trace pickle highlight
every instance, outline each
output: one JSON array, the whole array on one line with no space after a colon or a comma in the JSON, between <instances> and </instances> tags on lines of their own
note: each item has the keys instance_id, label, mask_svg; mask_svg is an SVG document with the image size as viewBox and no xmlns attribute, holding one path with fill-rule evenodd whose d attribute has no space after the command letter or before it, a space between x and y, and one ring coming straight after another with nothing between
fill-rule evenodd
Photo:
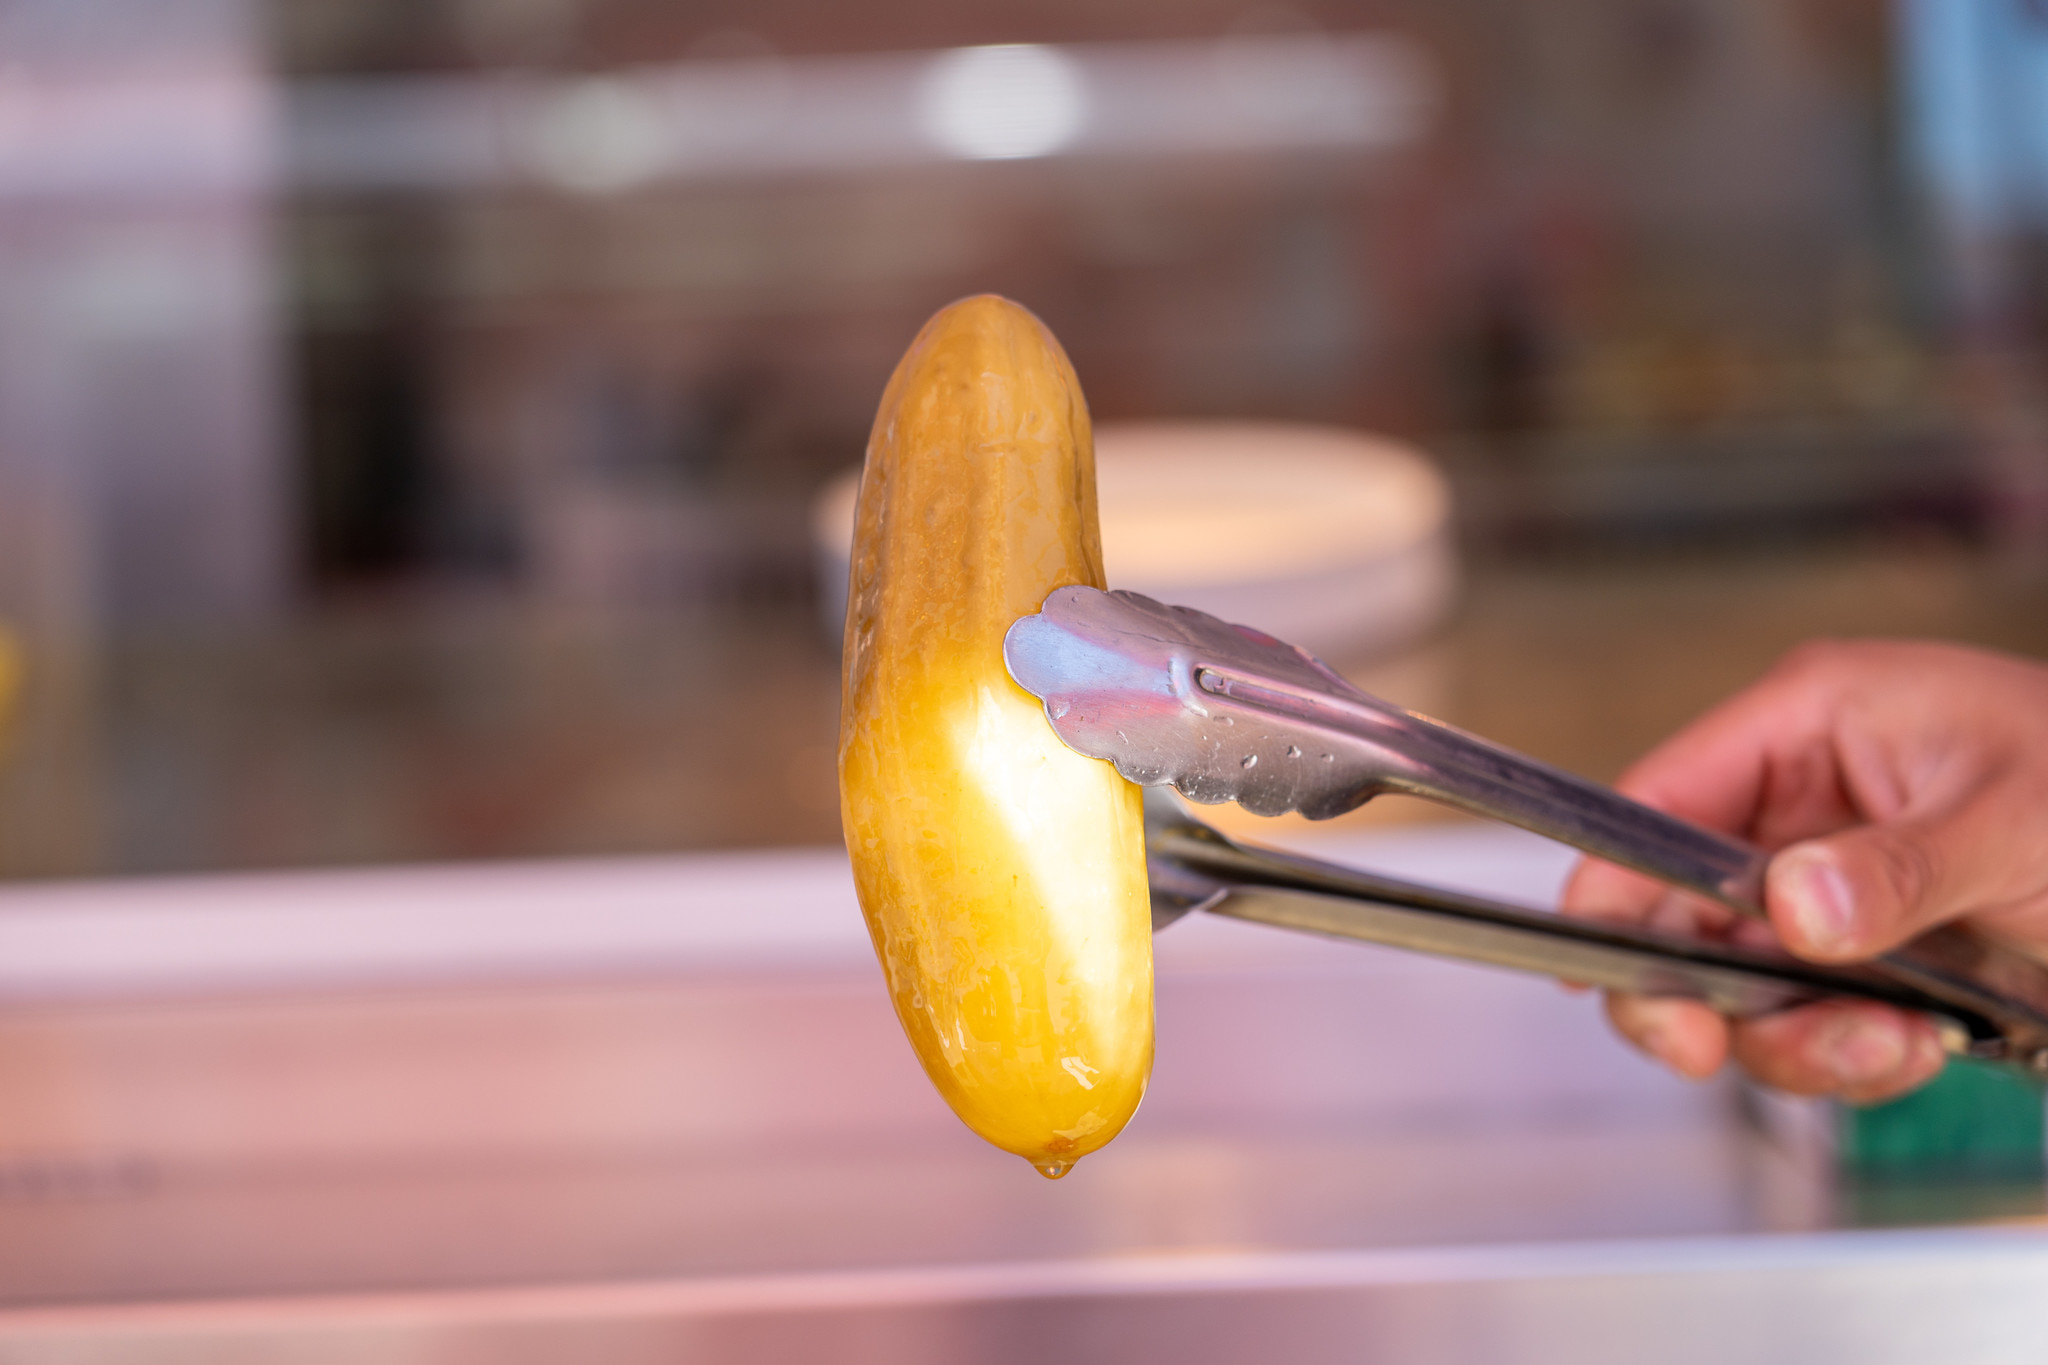
<instances>
[{"instance_id":1,"label":"pickle highlight","mask_svg":"<svg viewBox=\"0 0 2048 1365\"><path fill-rule=\"evenodd\" d=\"M1104 586L1089 418L1075 374L1056 340L1028 310L996 296L978 296L949 305L924 326L888 382L867 450L856 516L843 661L839 764L843 824L860 902L901 1023L929 1077L958 1116L980 1136L1056 1177L1120 1132L1142 1098L1154 1049L1151 936L1140 793L1108 764L1070 751L1003 665L1002 642L1008 627L1061 585Z\"/></svg>"}]
</instances>

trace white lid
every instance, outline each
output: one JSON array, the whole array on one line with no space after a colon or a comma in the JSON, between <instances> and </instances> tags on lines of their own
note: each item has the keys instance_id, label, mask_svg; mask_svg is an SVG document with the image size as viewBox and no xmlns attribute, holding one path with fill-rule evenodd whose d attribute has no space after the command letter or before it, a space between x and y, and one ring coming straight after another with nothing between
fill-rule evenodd
<instances>
[{"instance_id":1,"label":"white lid","mask_svg":"<svg viewBox=\"0 0 2048 1365\"><path fill-rule=\"evenodd\" d=\"M1142 590L1198 587L1308 577L1398 554L1442 533L1450 499L1443 477L1422 456L1392 442L1347 430L1291 424L1238 422L1166 422L1104 426L1097 434L1098 486L1107 574L1112 585Z\"/></svg>"},{"instance_id":2,"label":"white lid","mask_svg":"<svg viewBox=\"0 0 2048 1365\"><path fill-rule=\"evenodd\" d=\"M1113 584L1211 584L1300 577L1397 553L1441 533L1449 513L1449 494L1441 474L1422 456L1388 440L1335 428L1252 422L1164 422L1105 425L1096 434L1100 512L1108 573ZM852 469L831 482L815 502L811 525L819 550L847 554L852 540L860 471Z\"/></svg>"},{"instance_id":3,"label":"white lid","mask_svg":"<svg viewBox=\"0 0 2048 1365\"><path fill-rule=\"evenodd\" d=\"M1261 628L1311 651L1334 658L1391 648L1419 637L1444 616L1453 597L1457 569L1449 535L1450 497L1446 480L1428 459L1392 441L1343 429L1283 423L1190 421L1105 425L1096 432L1098 491L1108 584ZM812 529L820 563L822 605L829 632L842 619L859 476L857 469L830 484L814 503Z\"/></svg>"}]
</instances>

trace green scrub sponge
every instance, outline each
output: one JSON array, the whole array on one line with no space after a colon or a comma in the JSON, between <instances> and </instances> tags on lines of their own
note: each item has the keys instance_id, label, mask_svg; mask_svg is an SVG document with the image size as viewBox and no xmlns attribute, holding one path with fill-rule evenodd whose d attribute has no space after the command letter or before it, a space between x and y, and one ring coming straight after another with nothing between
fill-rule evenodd
<instances>
[{"instance_id":1,"label":"green scrub sponge","mask_svg":"<svg viewBox=\"0 0 2048 1365\"><path fill-rule=\"evenodd\" d=\"M1843 1108L1838 1135L1838 1161L1846 1174L1863 1179L1972 1178L2019 1179L2042 1176L2044 1165L2044 1098L2042 1085L2011 1068L1968 1061L1951 1061L1938 1078L1918 1091L1891 1102L1863 1108Z\"/></svg>"}]
</instances>

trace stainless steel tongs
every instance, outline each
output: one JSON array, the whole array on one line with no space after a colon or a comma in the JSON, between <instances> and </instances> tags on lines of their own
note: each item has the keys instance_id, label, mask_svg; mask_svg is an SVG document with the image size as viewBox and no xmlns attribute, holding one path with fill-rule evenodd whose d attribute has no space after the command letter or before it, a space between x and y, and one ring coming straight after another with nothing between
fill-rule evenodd
<instances>
[{"instance_id":1,"label":"stainless steel tongs","mask_svg":"<svg viewBox=\"0 0 2048 1365\"><path fill-rule=\"evenodd\" d=\"M1413 794L1525 828L1751 915L1760 917L1764 851L1641 805L1607 789L1374 697L1350 685L1314 656L1249 628L1132 593L1061 587L1007 632L1004 657L1015 681L1043 701L1047 718L1065 743L1146 787L1170 786L1198 804L1235 800L1253 813L1329 818L1387 791ZM1763 1013L1827 995L1875 999L1934 1016L1951 1050L2048 1072L2048 968L1958 927L1934 931L1868 964L1839 968L1680 935L1579 920L1392 880L1236 843L1184 814L1169 797L1147 792L1147 845L1155 930L1194 910L1538 972L1616 989L1694 997L1735 1016Z\"/></svg>"}]
</instances>

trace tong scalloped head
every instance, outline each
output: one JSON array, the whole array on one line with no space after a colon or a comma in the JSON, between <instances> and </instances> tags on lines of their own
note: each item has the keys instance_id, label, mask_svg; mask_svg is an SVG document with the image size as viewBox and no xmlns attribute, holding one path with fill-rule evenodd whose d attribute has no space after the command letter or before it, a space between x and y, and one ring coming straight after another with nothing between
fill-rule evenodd
<instances>
[{"instance_id":1,"label":"tong scalloped head","mask_svg":"<svg viewBox=\"0 0 2048 1365\"><path fill-rule=\"evenodd\" d=\"M1015 621L1005 639L1005 661L1018 684L1042 699L1048 719L1064 741L1079 752L1111 762L1125 778L1140 785L1169 785L1201 805L1234 800L1258 815L1297 811L1314 820L1342 814L1388 786L1383 762L1361 762L1354 746L1304 744L1296 725L1270 723L1203 685L1222 669L1291 684L1308 694L1340 693L1355 704L1393 710L1354 688L1315 656L1254 629L1128 592L1067 587L1049 594L1040 612Z\"/></svg>"}]
</instances>

